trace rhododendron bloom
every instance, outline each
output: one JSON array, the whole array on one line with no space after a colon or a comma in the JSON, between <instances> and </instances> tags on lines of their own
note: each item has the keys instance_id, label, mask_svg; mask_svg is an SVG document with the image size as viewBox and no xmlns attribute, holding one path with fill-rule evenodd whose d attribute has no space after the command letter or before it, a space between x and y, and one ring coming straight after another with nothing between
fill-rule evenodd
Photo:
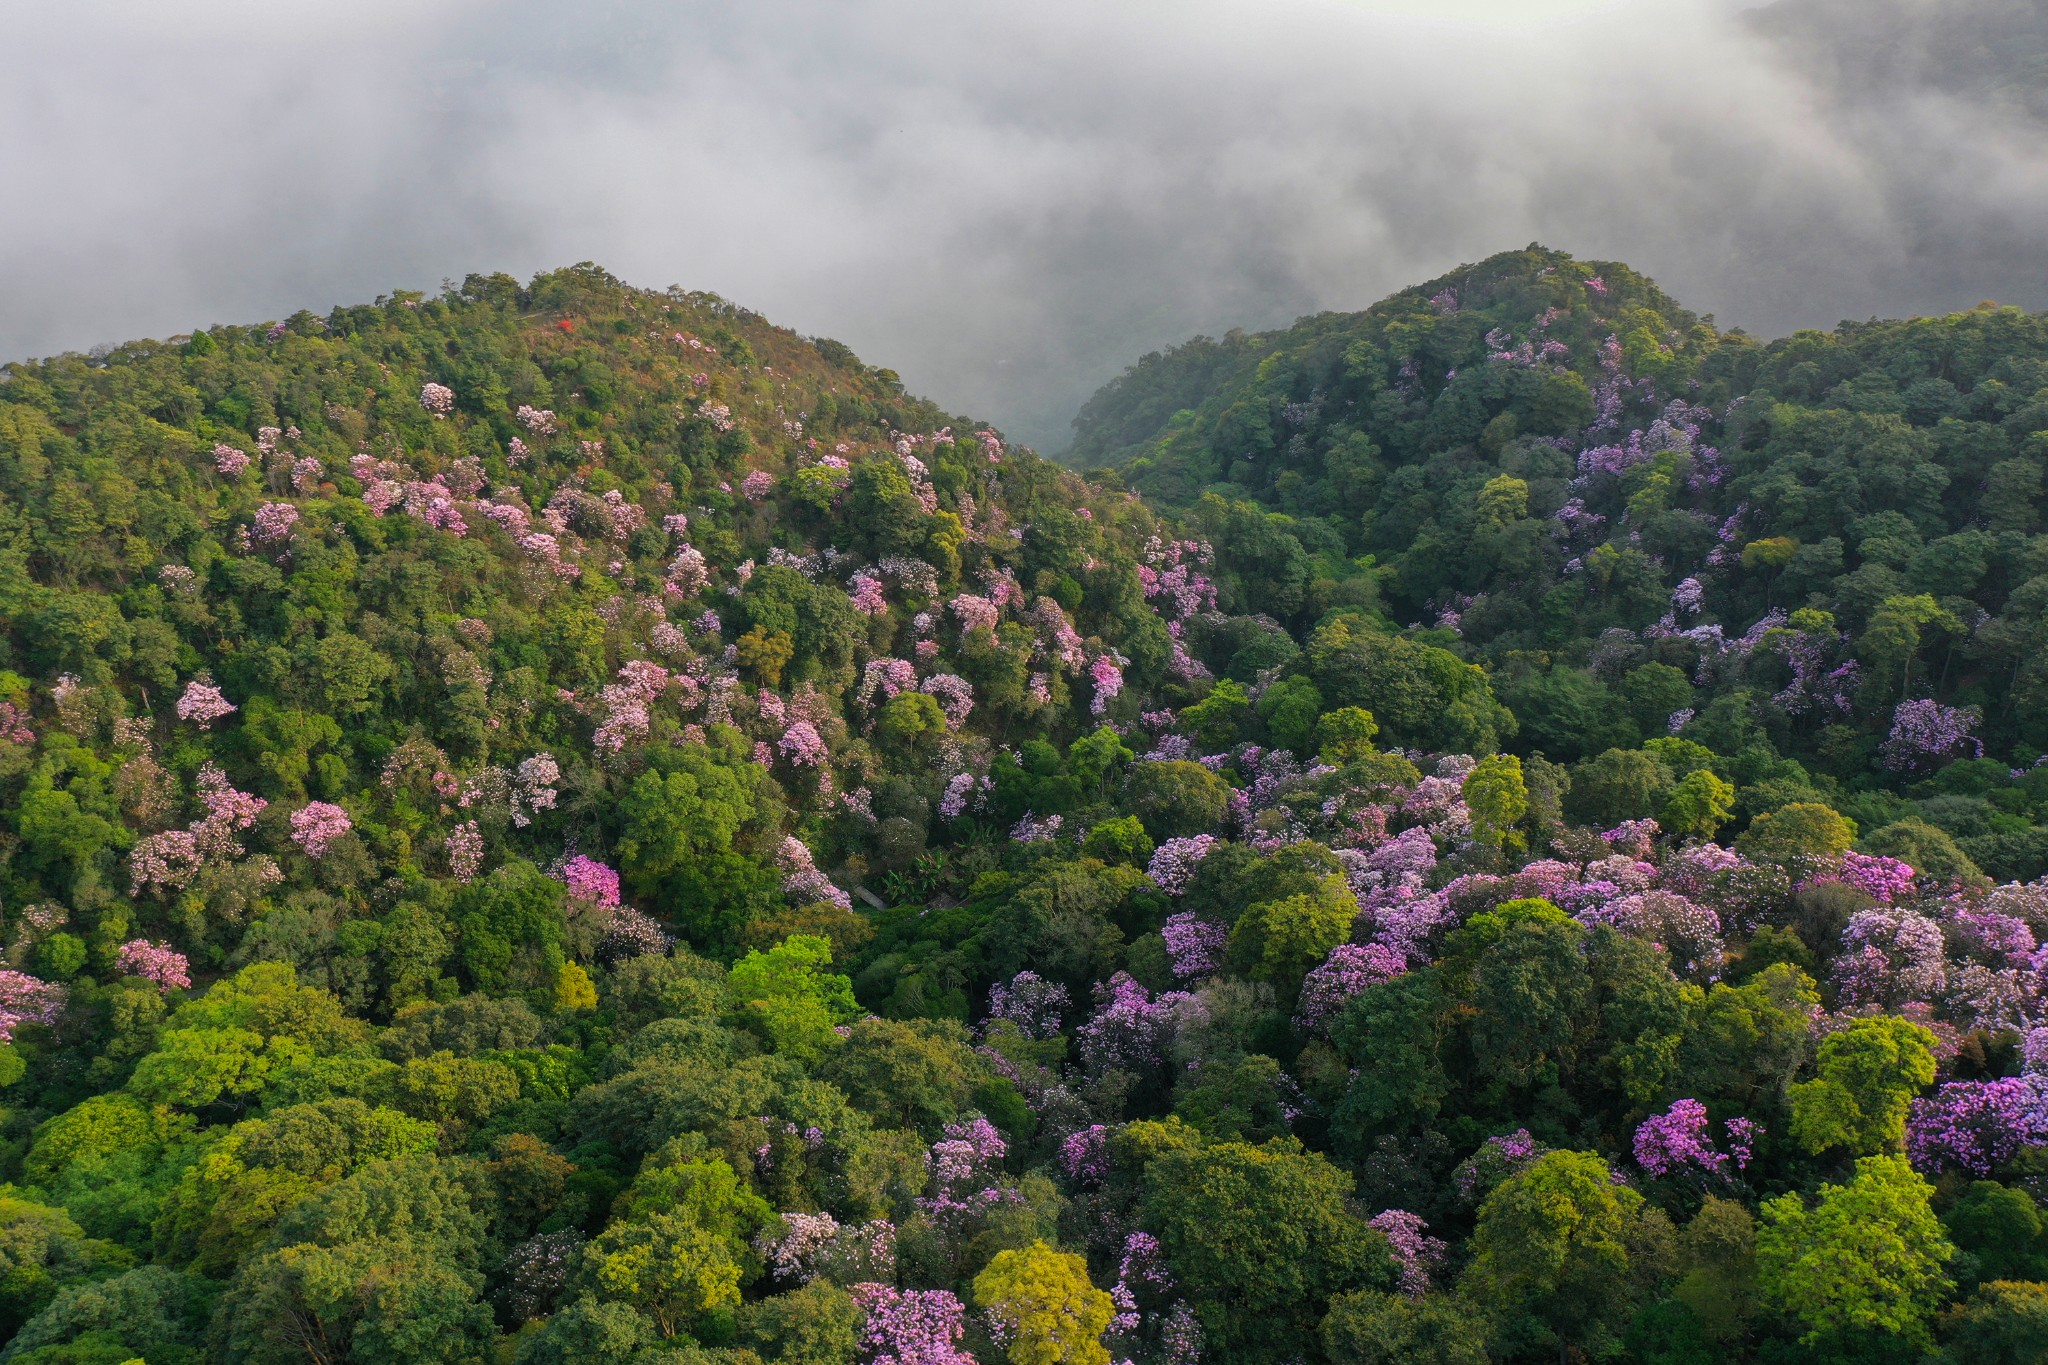
<instances>
[{"instance_id":1,"label":"rhododendron bloom","mask_svg":"<svg viewBox=\"0 0 2048 1365\"><path fill-rule=\"evenodd\" d=\"M260 505L254 515L250 529L251 538L258 543L271 543L287 537L301 516L296 507L287 503L267 502Z\"/></svg>"},{"instance_id":2,"label":"rhododendron bloom","mask_svg":"<svg viewBox=\"0 0 2048 1365\"><path fill-rule=\"evenodd\" d=\"M444 416L453 411L456 395L452 389L435 382L429 382L422 387L419 396L420 405L425 411L438 417Z\"/></svg>"},{"instance_id":3,"label":"rhododendron bloom","mask_svg":"<svg viewBox=\"0 0 2048 1365\"><path fill-rule=\"evenodd\" d=\"M197 678L189 681L174 709L180 719L194 722L202 729L210 728L211 723L233 712L238 708L226 701L220 689L207 679Z\"/></svg>"},{"instance_id":4,"label":"rhododendron bloom","mask_svg":"<svg viewBox=\"0 0 2048 1365\"><path fill-rule=\"evenodd\" d=\"M137 938L126 943L117 950L115 964L118 971L152 982L163 993L188 988L191 984L188 958L165 945Z\"/></svg>"},{"instance_id":5,"label":"rhododendron bloom","mask_svg":"<svg viewBox=\"0 0 2048 1365\"><path fill-rule=\"evenodd\" d=\"M826 744L815 728L808 722L799 720L790 725L778 742L779 752L793 764L800 767L813 767L823 763L829 756Z\"/></svg>"},{"instance_id":6,"label":"rhododendron bloom","mask_svg":"<svg viewBox=\"0 0 2048 1365\"><path fill-rule=\"evenodd\" d=\"M621 885L619 873L609 866L586 855L577 854L563 862L555 875L564 883L571 898L604 907L614 907L620 905Z\"/></svg>"},{"instance_id":7,"label":"rhododendron bloom","mask_svg":"<svg viewBox=\"0 0 2048 1365\"><path fill-rule=\"evenodd\" d=\"M217 444L212 451L217 473L230 478L239 477L248 467L252 458L245 452L225 444Z\"/></svg>"},{"instance_id":8,"label":"rhododendron bloom","mask_svg":"<svg viewBox=\"0 0 2048 1365\"><path fill-rule=\"evenodd\" d=\"M351 830L352 824L346 812L338 806L323 801L314 801L291 814L290 821L293 839L308 856L316 859L324 856L334 841Z\"/></svg>"},{"instance_id":9,"label":"rhododendron bloom","mask_svg":"<svg viewBox=\"0 0 2048 1365\"><path fill-rule=\"evenodd\" d=\"M64 987L14 970L0 968L0 1043L11 1042L20 1026L30 1023L53 1025L62 1012L69 995Z\"/></svg>"}]
</instances>

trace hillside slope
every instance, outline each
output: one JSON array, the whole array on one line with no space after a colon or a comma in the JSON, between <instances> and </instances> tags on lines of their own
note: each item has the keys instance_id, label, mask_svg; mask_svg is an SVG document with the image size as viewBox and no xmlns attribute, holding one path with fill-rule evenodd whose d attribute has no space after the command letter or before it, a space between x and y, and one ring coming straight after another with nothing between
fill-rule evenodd
<instances>
[{"instance_id":1,"label":"hillside slope","mask_svg":"<svg viewBox=\"0 0 2048 1365\"><path fill-rule=\"evenodd\" d=\"M2048 768L2028 763L2048 558L2034 524L2048 380L2039 321L1999 310L1761 343L1717 333L1623 268L1534 250L1487 261L1371 309L1150 358L1090 408L1083 435L1121 467L1083 479L902 391L894 376L710 296L633 290L590 266L6 367L0 386L0 1354L6 1365L993 1365L1928 1361L2026 1358L2048 1282L2048 880Z\"/></svg>"}]
</instances>

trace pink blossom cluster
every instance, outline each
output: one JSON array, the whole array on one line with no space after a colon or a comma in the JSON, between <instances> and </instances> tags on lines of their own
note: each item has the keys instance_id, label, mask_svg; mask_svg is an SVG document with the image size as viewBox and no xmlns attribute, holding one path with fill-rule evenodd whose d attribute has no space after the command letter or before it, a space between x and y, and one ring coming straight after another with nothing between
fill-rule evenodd
<instances>
[{"instance_id":1,"label":"pink blossom cluster","mask_svg":"<svg viewBox=\"0 0 2048 1365\"><path fill-rule=\"evenodd\" d=\"M1105 713L1109 704L1123 690L1124 680L1119 658L1104 653L1090 664L1089 675L1094 688L1094 694L1090 704L1091 713L1099 716Z\"/></svg>"},{"instance_id":2,"label":"pink blossom cluster","mask_svg":"<svg viewBox=\"0 0 2048 1365\"><path fill-rule=\"evenodd\" d=\"M1900 771L1952 757L1966 747L1981 757L1982 745L1971 735L1982 717L1976 707L1953 708L1925 698L1902 703L1895 709L1892 728L1881 749L1886 766Z\"/></svg>"},{"instance_id":3,"label":"pink blossom cluster","mask_svg":"<svg viewBox=\"0 0 2048 1365\"><path fill-rule=\"evenodd\" d=\"M950 778L937 806L939 817L949 820L958 819L965 813L969 799L975 791L976 781L972 773L960 772Z\"/></svg>"},{"instance_id":4,"label":"pink blossom cluster","mask_svg":"<svg viewBox=\"0 0 2048 1365\"><path fill-rule=\"evenodd\" d=\"M453 411L456 398L454 391L448 387L435 382L429 382L422 387L419 396L419 403L423 410L437 417L444 417Z\"/></svg>"},{"instance_id":5,"label":"pink blossom cluster","mask_svg":"<svg viewBox=\"0 0 2048 1365\"><path fill-rule=\"evenodd\" d=\"M974 705L972 686L963 678L953 674L936 674L925 679L921 685L921 690L935 698L945 716L949 726L958 727L965 722Z\"/></svg>"},{"instance_id":6,"label":"pink blossom cluster","mask_svg":"<svg viewBox=\"0 0 2048 1365\"><path fill-rule=\"evenodd\" d=\"M861 1339L864 1365L977 1365L973 1357L956 1345L964 1332L965 1308L953 1294L944 1290L898 1290L882 1283L857 1283L848 1291L864 1315Z\"/></svg>"},{"instance_id":7,"label":"pink blossom cluster","mask_svg":"<svg viewBox=\"0 0 2048 1365\"><path fill-rule=\"evenodd\" d=\"M175 706L176 715L182 720L191 721L203 729L209 728L215 722L238 709L226 700L221 691L210 679L203 676L189 681Z\"/></svg>"},{"instance_id":8,"label":"pink blossom cluster","mask_svg":"<svg viewBox=\"0 0 2048 1365\"><path fill-rule=\"evenodd\" d=\"M828 747L814 726L807 721L797 720L789 725L778 742L778 748L783 757L796 767L816 767L826 762L829 757Z\"/></svg>"},{"instance_id":9,"label":"pink blossom cluster","mask_svg":"<svg viewBox=\"0 0 2048 1365\"><path fill-rule=\"evenodd\" d=\"M321 801L313 801L292 814L290 820L293 839L308 856L317 859L324 856L335 840L351 831L352 824L346 812L339 806Z\"/></svg>"},{"instance_id":10,"label":"pink blossom cluster","mask_svg":"<svg viewBox=\"0 0 2048 1365\"><path fill-rule=\"evenodd\" d=\"M1686 1098L1675 1101L1665 1113L1648 1117L1636 1130L1633 1149L1636 1162L1649 1176L1661 1178L1690 1170L1717 1176L1725 1174L1728 1158L1715 1149L1708 1132L1709 1119L1705 1106L1698 1099Z\"/></svg>"},{"instance_id":11,"label":"pink blossom cluster","mask_svg":"<svg viewBox=\"0 0 2048 1365\"><path fill-rule=\"evenodd\" d=\"M250 528L250 535L255 542L267 544L286 538L300 519L298 508L289 503L265 502L256 509Z\"/></svg>"},{"instance_id":12,"label":"pink blossom cluster","mask_svg":"<svg viewBox=\"0 0 2048 1365\"><path fill-rule=\"evenodd\" d=\"M1077 1030L1078 1052L1089 1072L1098 1073L1114 1069L1143 1075L1162 1064L1167 1043L1182 1026L1202 1016L1205 1009L1198 997L1185 992L1163 992L1157 999L1125 972L1117 972L1108 983L1095 987L1097 1012Z\"/></svg>"},{"instance_id":13,"label":"pink blossom cluster","mask_svg":"<svg viewBox=\"0 0 2048 1365\"><path fill-rule=\"evenodd\" d=\"M251 458L246 452L223 443L217 443L212 452L217 473L229 478L239 477L249 466Z\"/></svg>"},{"instance_id":14,"label":"pink blossom cluster","mask_svg":"<svg viewBox=\"0 0 2048 1365\"><path fill-rule=\"evenodd\" d=\"M1028 970L1018 972L1008 983L997 983L991 987L988 1007L989 1019L1007 1021L1029 1038L1049 1039L1059 1034L1065 1013L1071 1008L1071 997L1064 986L1048 981Z\"/></svg>"},{"instance_id":15,"label":"pink blossom cluster","mask_svg":"<svg viewBox=\"0 0 2048 1365\"><path fill-rule=\"evenodd\" d=\"M473 819L459 825L446 836L445 846L451 874L458 882L465 883L472 881L481 869L485 854L484 840L477 821Z\"/></svg>"},{"instance_id":16,"label":"pink blossom cluster","mask_svg":"<svg viewBox=\"0 0 2048 1365\"><path fill-rule=\"evenodd\" d=\"M1383 945L1343 943L1334 948L1325 962L1310 971L1302 983L1298 1020L1305 1033L1323 1031L1354 997L1407 971L1406 956Z\"/></svg>"},{"instance_id":17,"label":"pink blossom cluster","mask_svg":"<svg viewBox=\"0 0 2048 1365\"><path fill-rule=\"evenodd\" d=\"M1851 850L1844 854L1837 878L1864 891L1880 902L1891 903L1911 898L1915 891L1915 868L1895 858L1865 854Z\"/></svg>"},{"instance_id":18,"label":"pink blossom cluster","mask_svg":"<svg viewBox=\"0 0 2048 1365\"><path fill-rule=\"evenodd\" d=\"M965 1121L946 1125L941 1138L930 1145L925 1161L928 1179L927 1192L916 1201L919 1207L935 1218L953 1221L979 1214L1000 1204L1017 1202L1018 1192L1000 1182L1000 1166L1007 1154L1007 1143L987 1118L976 1116Z\"/></svg>"},{"instance_id":19,"label":"pink blossom cluster","mask_svg":"<svg viewBox=\"0 0 2048 1365\"><path fill-rule=\"evenodd\" d=\"M1419 1298L1429 1291L1432 1273L1444 1263L1448 1245L1441 1240L1427 1235L1428 1224L1418 1215L1402 1209L1389 1209L1373 1217L1368 1224L1385 1236L1398 1266L1401 1292L1413 1298Z\"/></svg>"},{"instance_id":20,"label":"pink blossom cluster","mask_svg":"<svg viewBox=\"0 0 2048 1365\"><path fill-rule=\"evenodd\" d=\"M865 616L878 617L886 614L888 607L882 580L874 575L867 573L857 573L849 581L849 597L855 610Z\"/></svg>"},{"instance_id":21,"label":"pink blossom cluster","mask_svg":"<svg viewBox=\"0 0 2048 1365\"><path fill-rule=\"evenodd\" d=\"M60 1016L68 999L68 993L64 987L11 969L0 969L0 1042L11 1042L19 1028L26 1024L53 1025Z\"/></svg>"},{"instance_id":22,"label":"pink blossom cluster","mask_svg":"<svg viewBox=\"0 0 2048 1365\"><path fill-rule=\"evenodd\" d=\"M121 945L116 954L115 965L118 971L149 981L163 993L190 988L191 983L188 957L163 944L137 938Z\"/></svg>"},{"instance_id":23,"label":"pink blossom cluster","mask_svg":"<svg viewBox=\"0 0 2048 1365\"><path fill-rule=\"evenodd\" d=\"M993 630L999 621L1000 613L998 606L986 597L967 593L955 595L947 607L958 620L963 634L982 628Z\"/></svg>"},{"instance_id":24,"label":"pink blossom cluster","mask_svg":"<svg viewBox=\"0 0 2048 1365\"><path fill-rule=\"evenodd\" d=\"M564 884L569 898L606 908L617 907L621 900L621 885L619 873L608 865L586 855L578 854L564 860L554 874Z\"/></svg>"},{"instance_id":25,"label":"pink blossom cluster","mask_svg":"<svg viewBox=\"0 0 2048 1365\"><path fill-rule=\"evenodd\" d=\"M154 888L181 889L197 876L205 863L196 838L189 830L170 830L143 836L130 851L130 872L133 892L139 896Z\"/></svg>"},{"instance_id":26,"label":"pink blossom cluster","mask_svg":"<svg viewBox=\"0 0 2048 1365\"><path fill-rule=\"evenodd\" d=\"M1062 1140L1058 1154L1060 1167L1070 1179L1083 1186L1097 1185L1107 1176L1110 1166L1109 1139L1111 1131L1107 1126L1099 1123L1075 1131Z\"/></svg>"},{"instance_id":27,"label":"pink blossom cluster","mask_svg":"<svg viewBox=\"0 0 2048 1365\"><path fill-rule=\"evenodd\" d=\"M13 701L0 701L0 738L16 744L29 744L34 742L35 733L28 723L27 713Z\"/></svg>"},{"instance_id":28,"label":"pink blossom cluster","mask_svg":"<svg viewBox=\"0 0 2048 1365\"><path fill-rule=\"evenodd\" d=\"M1944 1084L1931 1096L1912 1100L1905 1137L1909 1156L1916 1167L1931 1175L1947 1170L1960 1170L1981 1178L1990 1176L2027 1147L2048 1146L2048 1077L2025 1076L1983 1081L1957 1081Z\"/></svg>"},{"instance_id":29,"label":"pink blossom cluster","mask_svg":"<svg viewBox=\"0 0 2048 1365\"><path fill-rule=\"evenodd\" d=\"M1508 1134L1490 1137L1469 1157L1454 1170L1452 1180L1462 1199L1469 1203L1482 1197L1503 1181L1532 1163L1548 1149L1523 1128Z\"/></svg>"},{"instance_id":30,"label":"pink blossom cluster","mask_svg":"<svg viewBox=\"0 0 2048 1365\"><path fill-rule=\"evenodd\" d=\"M766 497L774 486L774 476L763 470L756 470L747 474L741 481L740 490L743 497L750 503L758 503Z\"/></svg>"},{"instance_id":31,"label":"pink blossom cluster","mask_svg":"<svg viewBox=\"0 0 2048 1365\"><path fill-rule=\"evenodd\" d=\"M517 767L513 784L514 791L511 817L515 826L524 828L538 812L555 808L558 794L556 785L562 780L559 766L551 754L543 752L524 758Z\"/></svg>"},{"instance_id":32,"label":"pink blossom cluster","mask_svg":"<svg viewBox=\"0 0 2048 1365\"><path fill-rule=\"evenodd\" d=\"M557 429L557 415L551 410L534 408L530 405L521 404L515 411L515 419L530 433L541 435L553 434Z\"/></svg>"}]
</instances>

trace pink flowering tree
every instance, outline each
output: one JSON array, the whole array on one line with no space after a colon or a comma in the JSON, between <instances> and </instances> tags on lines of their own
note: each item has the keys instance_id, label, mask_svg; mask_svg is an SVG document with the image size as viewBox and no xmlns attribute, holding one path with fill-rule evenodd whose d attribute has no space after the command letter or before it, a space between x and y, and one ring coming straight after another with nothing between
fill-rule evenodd
<instances>
[{"instance_id":1,"label":"pink flowering tree","mask_svg":"<svg viewBox=\"0 0 2048 1365\"><path fill-rule=\"evenodd\" d=\"M816 767L824 763L829 755L826 743L813 725L806 721L798 720L788 726L778 743L778 748L783 757L796 767Z\"/></svg>"},{"instance_id":2,"label":"pink flowering tree","mask_svg":"<svg viewBox=\"0 0 2048 1365\"><path fill-rule=\"evenodd\" d=\"M352 823L342 807L326 802L314 801L290 815L290 823L293 839L307 856L316 859L323 857L335 841L352 830Z\"/></svg>"},{"instance_id":3,"label":"pink flowering tree","mask_svg":"<svg viewBox=\"0 0 2048 1365\"><path fill-rule=\"evenodd\" d=\"M208 729L213 723L238 709L226 700L220 689L208 678L203 676L189 681L174 708L179 719L192 722L202 729Z\"/></svg>"},{"instance_id":4,"label":"pink flowering tree","mask_svg":"<svg viewBox=\"0 0 2048 1365\"><path fill-rule=\"evenodd\" d=\"M1385 1235L1398 1267L1401 1291L1412 1298L1419 1298L1429 1291L1433 1272L1443 1264L1447 1250L1446 1242L1427 1235L1428 1224L1418 1215L1402 1209L1389 1209L1369 1220L1369 1225Z\"/></svg>"},{"instance_id":5,"label":"pink flowering tree","mask_svg":"<svg viewBox=\"0 0 2048 1365\"><path fill-rule=\"evenodd\" d=\"M1988 1177L2028 1147L2048 1146L2048 1077L2026 1076L1983 1081L1960 1081L1943 1084L1933 1096L1911 1101L1906 1133L1907 1152L1915 1167L1932 1176L1946 1170L1962 1171L1980 1178Z\"/></svg>"},{"instance_id":6,"label":"pink flowering tree","mask_svg":"<svg viewBox=\"0 0 2048 1365\"><path fill-rule=\"evenodd\" d=\"M565 884L569 898L602 907L617 907L621 901L621 885L619 873L609 866L586 855L578 854L565 860L554 875Z\"/></svg>"},{"instance_id":7,"label":"pink flowering tree","mask_svg":"<svg viewBox=\"0 0 2048 1365\"><path fill-rule=\"evenodd\" d=\"M448 387L434 382L429 382L422 387L419 398L421 408L436 417L445 417L453 411L456 398L454 391Z\"/></svg>"},{"instance_id":8,"label":"pink flowering tree","mask_svg":"<svg viewBox=\"0 0 2048 1365\"><path fill-rule=\"evenodd\" d=\"M60 1016L69 996L64 987L15 970L0 969L0 1043L11 1042L19 1028L26 1024L53 1025Z\"/></svg>"},{"instance_id":9,"label":"pink flowering tree","mask_svg":"<svg viewBox=\"0 0 2048 1365\"><path fill-rule=\"evenodd\" d=\"M946 1290L899 1290L881 1283L854 1284L849 1292L864 1316L860 1342L864 1365L976 1365L975 1358L956 1345L965 1331L965 1310L958 1298Z\"/></svg>"},{"instance_id":10,"label":"pink flowering tree","mask_svg":"<svg viewBox=\"0 0 2048 1365\"><path fill-rule=\"evenodd\" d=\"M188 957L164 945L138 938L123 944L117 951L115 964L118 971L148 981L164 993L189 988L191 984Z\"/></svg>"}]
</instances>

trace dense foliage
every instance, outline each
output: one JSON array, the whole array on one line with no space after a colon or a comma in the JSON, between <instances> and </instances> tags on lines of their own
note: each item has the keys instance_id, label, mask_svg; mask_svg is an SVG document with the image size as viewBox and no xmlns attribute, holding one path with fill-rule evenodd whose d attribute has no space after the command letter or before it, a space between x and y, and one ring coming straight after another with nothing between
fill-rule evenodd
<instances>
[{"instance_id":1,"label":"dense foliage","mask_svg":"<svg viewBox=\"0 0 2048 1365\"><path fill-rule=\"evenodd\" d=\"M1625 270L1532 249L1350 316L1149 357L1083 414L1083 449L1119 468L1083 479L904 394L895 376L705 295L631 291L591 266L17 366L0 383L1 1164L0 1361L839 1365L1367 1362L2037 1360L2048 1304L2048 948L2048 789L2033 648L2048 560L2034 534L2048 402L2045 324L2001 310L1758 344L1691 318Z\"/></svg>"}]
</instances>

